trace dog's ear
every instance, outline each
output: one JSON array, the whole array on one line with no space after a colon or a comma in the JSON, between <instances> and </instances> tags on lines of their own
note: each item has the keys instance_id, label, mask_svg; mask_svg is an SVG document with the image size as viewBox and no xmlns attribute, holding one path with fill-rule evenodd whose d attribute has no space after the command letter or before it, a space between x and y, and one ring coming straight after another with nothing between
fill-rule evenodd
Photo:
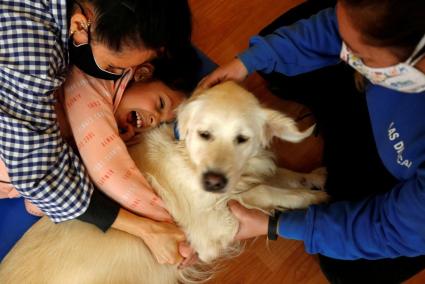
<instances>
[{"instance_id":1,"label":"dog's ear","mask_svg":"<svg viewBox=\"0 0 425 284\"><path fill-rule=\"evenodd\" d=\"M273 137L277 137L284 140L291 142L298 142L311 135L314 129L315 125L311 126L311 127L304 131L299 131L294 120L277 111L269 109L264 109L266 116L266 120L263 138L262 141L263 146L267 146L271 141Z\"/></svg>"},{"instance_id":2,"label":"dog's ear","mask_svg":"<svg viewBox=\"0 0 425 284\"><path fill-rule=\"evenodd\" d=\"M195 115L196 110L199 103L195 100L193 100L189 99L189 100L180 105L177 110L178 128L180 139L183 140L185 139L190 129L189 128L190 123Z\"/></svg>"},{"instance_id":3,"label":"dog's ear","mask_svg":"<svg viewBox=\"0 0 425 284\"><path fill-rule=\"evenodd\" d=\"M195 114L199 108L201 102L197 98L205 92L206 88L197 87L192 93L189 99L187 100L178 107L177 110L178 128L181 141L184 140L190 130L188 127Z\"/></svg>"}]
</instances>

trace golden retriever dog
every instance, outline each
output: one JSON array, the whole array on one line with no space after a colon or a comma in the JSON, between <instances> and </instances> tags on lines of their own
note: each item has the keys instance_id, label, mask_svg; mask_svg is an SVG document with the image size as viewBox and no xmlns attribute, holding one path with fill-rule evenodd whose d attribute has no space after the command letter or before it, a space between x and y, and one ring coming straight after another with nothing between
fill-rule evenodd
<instances>
[{"instance_id":1,"label":"golden retriever dog","mask_svg":"<svg viewBox=\"0 0 425 284\"><path fill-rule=\"evenodd\" d=\"M325 176L321 171L304 174L276 168L272 154L265 150L273 136L295 143L310 135L312 128L302 132L297 129L293 120L276 111L262 107L254 96L235 83L226 82L207 90L201 91L178 108L178 127L181 138L176 140L172 125L165 125L144 134L138 144L128 148L135 161L167 206L176 223L184 230L191 245L198 252L201 263L211 263L219 257L228 256L235 251L234 237L238 229L238 222L227 207L227 200L236 199L247 207L270 212L274 209L304 208L312 204L327 201L327 195L322 191L310 190L314 187L323 187ZM155 284L203 281L209 274L197 266L181 269L174 265L159 265L141 239L113 229L104 234L93 226L76 220L55 225L46 218L42 218L22 238L0 265L0 282L9 284L34 283L85 283L142 283Z\"/></svg>"}]
</instances>

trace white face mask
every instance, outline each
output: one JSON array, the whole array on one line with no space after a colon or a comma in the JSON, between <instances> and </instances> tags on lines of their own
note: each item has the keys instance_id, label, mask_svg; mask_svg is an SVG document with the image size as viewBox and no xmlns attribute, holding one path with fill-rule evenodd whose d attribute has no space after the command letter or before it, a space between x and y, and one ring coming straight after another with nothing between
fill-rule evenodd
<instances>
[{"instance_id":1,"label":"white face mask","mask_svg":"<svg viewBox=\"0 0 425 284\"><path fill-rule=\"evenodd\" d=\"M349 50L344 42L343 42L340 54L341 59L346 62L374 84L380 85L397 91L409 93L418 93L425 90L425 74L414 67L415 64L425 56L424 54L413 60L425 45L425 34L414 50L411 56L404 62L389 67L379 68L374 68L366 66L361 59L356 56Z\"/></svg>"}]
</instances>

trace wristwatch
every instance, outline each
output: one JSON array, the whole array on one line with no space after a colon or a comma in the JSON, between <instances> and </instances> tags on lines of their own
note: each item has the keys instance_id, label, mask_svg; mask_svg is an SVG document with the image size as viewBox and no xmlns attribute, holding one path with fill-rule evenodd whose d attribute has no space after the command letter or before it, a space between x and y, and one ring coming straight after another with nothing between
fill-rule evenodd
<instances>
[{"instance_id":1,"label":"wristwatch","mask_svg":"<svg viewBox=\"0 0 425 284\"><path fill-rule=\"evenodd\" d=\"M268 240L277 240L278 236L277 231L279 217L281 213L280 211L275 211L275 213L271 216L269 217L268 228L268 232L267 237L268 235Z\"/></svg>"}]
</instances>

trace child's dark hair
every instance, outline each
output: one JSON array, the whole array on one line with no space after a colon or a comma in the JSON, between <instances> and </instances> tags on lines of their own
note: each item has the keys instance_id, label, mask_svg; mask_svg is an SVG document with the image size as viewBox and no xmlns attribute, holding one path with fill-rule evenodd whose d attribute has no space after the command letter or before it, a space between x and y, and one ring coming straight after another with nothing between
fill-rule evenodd
<instances>
[{"instance_id":1,"label":"child's dark hair","mask_svg":"<svg viewBox=\"0 0 425 284\"><path fill-rule=\"evenodd\" d=\"M143 46L147 48L156 50L160 56L154 63L156 69L155 76L171 87L183 90L189 90L195 86L194 78L200 67L198 58L191 44L192 25L190 8L187 0L86 0L94 6L96 18L94 28L95 39L115 51L120 51L124 45L137 46Z\"/></svg>"},{"instance_id":2,"label":"child's dark hair","mask_svg":"<svg viewBox=\"0 0 425 284\"><path fill-rule=\"evenodd\" d=\"M425 0L338 0L349 12L349 15L354 24L364 35L363 40L368 44L375 46L384 46L395 49L405 59L412 53L414 48L425 33Z\"/></svg>"}]
</instances>

